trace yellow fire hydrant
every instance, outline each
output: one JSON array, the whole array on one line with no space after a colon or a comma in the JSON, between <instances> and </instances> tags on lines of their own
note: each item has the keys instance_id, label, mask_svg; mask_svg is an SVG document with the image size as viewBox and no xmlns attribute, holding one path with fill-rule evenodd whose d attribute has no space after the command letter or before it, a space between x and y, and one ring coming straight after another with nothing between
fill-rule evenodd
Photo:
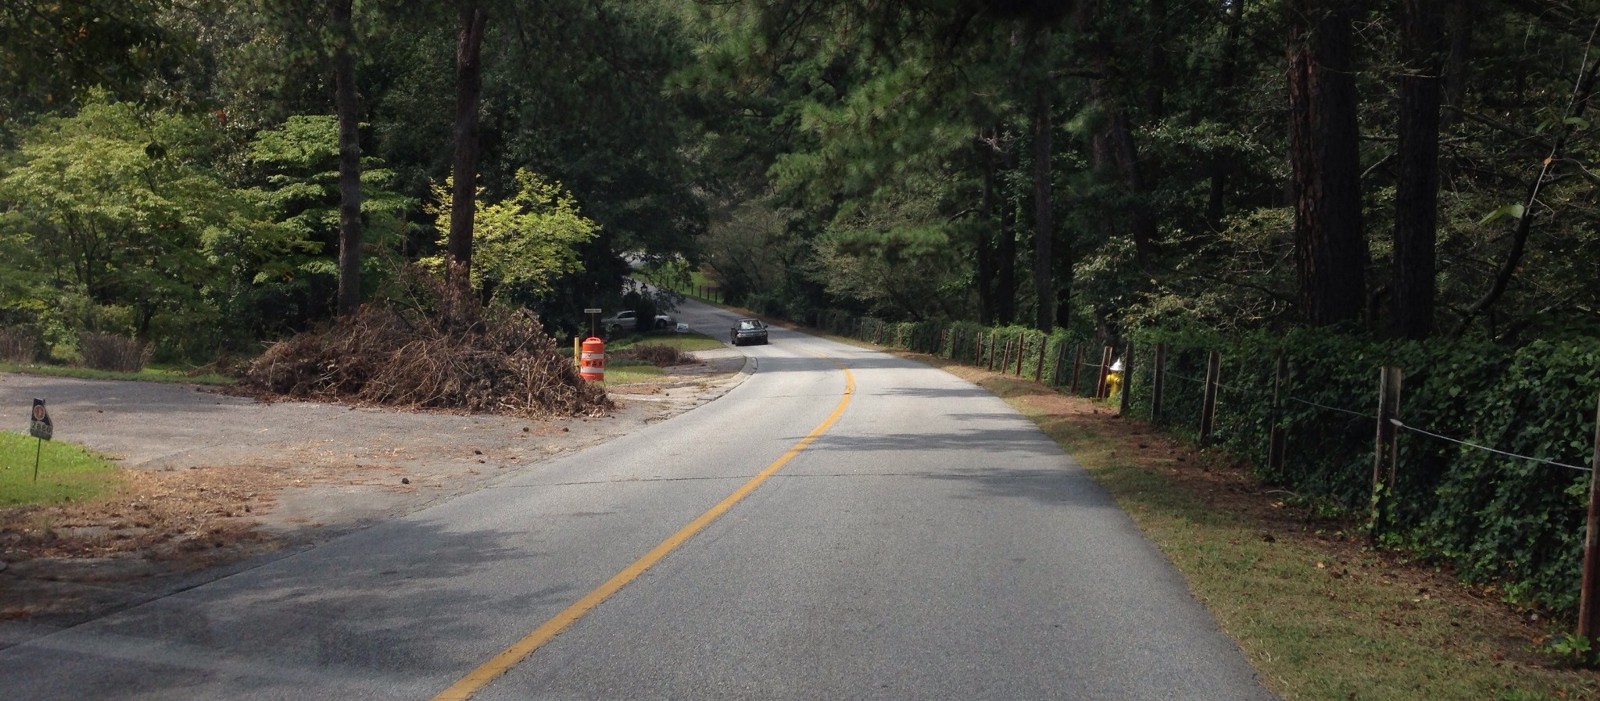
<instances>
[{"instance_id":1,"label":"yellow fire hydrant","mask_svg":"<svg viewBox=\"0 0 1600 701\"><path fill-rule=\"evenodd\" d=\"M1124 371L1124 366L1122 361L1119 357L1110 367L1107 376L1107 397L1112 398L1117 397L1121 391Z\"/></svg>"}]
</instances>

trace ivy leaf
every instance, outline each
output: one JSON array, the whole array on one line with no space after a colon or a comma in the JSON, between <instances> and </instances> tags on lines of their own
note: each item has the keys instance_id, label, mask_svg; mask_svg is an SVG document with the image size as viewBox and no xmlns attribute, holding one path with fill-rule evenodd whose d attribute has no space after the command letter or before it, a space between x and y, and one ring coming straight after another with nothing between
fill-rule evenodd
<instances>
[{"instance_id":1,"label":"ivy leaf","mask_svg":"<svg viewBox=\"0 0 1600 701\"><path fill-rule=\"evenodd\" d=\"M1480 224L1489 224L1506 218L1521 219L1525 213L1525 209L1524 205L1518 204L1510 204L1501 207L1492 212L1481 221Z\"/></svg>"},{"instance_id":2,"label":"ivy leaf","mask_svg":"<svg viewBox=\"0 0 1600 701\"><path fill-rule=\"evenodd\" d=\"M1589 121L1583 118L1573 116L1575 117L1568 117L1563 120L1563 125L1574 127L1580 130L1586 130L1590 128L1591 124Z\"/></svg>"}]
</instances>

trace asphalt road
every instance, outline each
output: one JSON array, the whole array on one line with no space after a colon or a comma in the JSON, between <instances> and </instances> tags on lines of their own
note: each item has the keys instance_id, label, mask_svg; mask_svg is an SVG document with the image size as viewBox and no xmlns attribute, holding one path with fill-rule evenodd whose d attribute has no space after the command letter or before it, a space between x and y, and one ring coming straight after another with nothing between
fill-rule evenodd
<instances>
[{"instance_id":1,"label":"asphalt road","mask_svg":"<svg viewBox=\"0 0 1600 701\"><path fill-rule=\"evenodd\" d=\"M719 400L574 455L530 467L514 478L271 563L0 652L0 699L434 699L450 688L485 699L1268 699L1255 675L1161 555L1071 459L1008 406L972 385L924 365L775 328L771 345L748 347L754 374ZM677 315L696 328L722 336L731 316L692 303Z\"/></svg>"}]
</instances>

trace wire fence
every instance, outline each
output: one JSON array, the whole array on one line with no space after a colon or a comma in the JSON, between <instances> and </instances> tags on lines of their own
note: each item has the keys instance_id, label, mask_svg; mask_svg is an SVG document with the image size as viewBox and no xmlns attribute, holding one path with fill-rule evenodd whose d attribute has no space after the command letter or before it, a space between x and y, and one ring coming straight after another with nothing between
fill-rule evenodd
<instances>
[{"instance_id":1,"label":"wire fence","mask_svg":"<svg viewBox=\"0 0 1600 701\"><path fill-rule=\"evenodd\" d=\"M1055 380L1065 374L1075 379L1087 370L1097 375L1103 370L1115 371L1114 365L1083 361L1074 363L1071 370L1065 370L1065 345L1051 346L1048 337L1029 338L1026 331L1014 333L995 330L961 333L941 328L933 332L923 331L919 335L936 338L931 345L942 355L955 359L962 357L957 347L961 342L974 343L972 361L977 364L993 366L998 369L1019 368L1026 364L1035 368L1036 375L1052 377L1051 384L1063 384ZM1518 460L1592 473L1594 468L1516 453L1445 435L1406 424L1397 419L1390 419L1396 428L1454 444ZM892 324L862 317L851 320L851 334L881 343L899 339L889 332ZM1294 396L1285 396L1284 400L1313 408L1376 422L1380 417L1371 413L1334 406ZM1203 387L1208 384L1208 379L1165 371L1164 377ZM688 291L703 298L716 299L722 295L716 287L691 286ZM1212 385L1219 390L1242 396L1249 396L1254 390L1214 381ZM1046 355L1054 356L1054 367L1047 373L1044 369Z\"/></svg>"},{"instance_id":2,"label":"wire fence","mask_svg":"<svg viewBox=\"0 0 1600 701\"><path fill-rule=\"evenodd\" d=\"M1296 397L1290 396L1288 400L1316 408L1351 415L1369 420L1375 421L1379 418L1375 415L1362 412L1326 405Z\"/></svg>"},{"instance_id":3,"label":"wire fence","mask_svg":"<svg viewBox=\"0 0 1600 701\"><path fill-rule=\"evenodd\" d=\"M1398 428L1427 436L1436 439L1511 458L1585 472L1593 472L1593 467L1572 465L1542 458L1518 454L1450 437L1405 424L1397 419L1389 419L1390 423Z\"/></svg>"},{"instance_id":4,"label":"wire fence","mask_svg":"<svg viewBox=\"0 0 1600 701\"><path fill-rule=\"evenodd\" d=\"M1597 391L1591 348L1577 348L1553 367L1547 349L1532 349L1520 357L1491 348L1460 348L1459 342L1420 350L1308 338L1255 340L1179 333L1134 333L1135 339L1179 339L1179 346L1134 354L1131 346L1024 330L930 323L892 323L840 316L821 328L865 340L939 355L963 363L1035 379L1068 392L1099 398L1120 390L1123 412L1147 413L1152 422L1215 446L1271 484L1289 489L1318 504L1332 504L1359 513L1373 507L1368 532L1400 535L1398 542L1428 543L1433 556L1452 561L1463 576L1492 582L1515 575L1525 587L1540 587L1529 603L1571 611L1575 602L1555 585L1571 574L1571 552L1584 546L1582 509L1574 509L1580 480L1593 478L1596 469L1575 458L1584 443L1572 404ZM1369 373L1395 356L1406 356L1418 374L1408 390L1409 416L1400 411L1397 384L1391 405L1378 400L1364 408ZM1210 341L1244 358L1280 358L1275 381L1270 362L1223 365L1207 358ZM1579 391L1552 384L1551 377L1581 378ZM1512 471L1509 460L1536 466Z\"/></svg>"},{"instance_id":5,"label":"wire fence","mask_svg":"<svg viewBox=\"0 0 1600 701\"><path fill-rule=\"evenodd\" d=\"M1397 428L1461 446L1487 452L1509 458L1585 472L1594 472L1594 467L1568 464L1553 460L1511 452L1452 437L1406 424L1398 419L1389 419L1389 423ZM1381 419L1375 414L1328 405L1294 396L1285 396L1285 400L1314 408L1337 413L1375 422ZM1181 380L1204 387L1208 384L1207 380L1173 373L1165 373L1165 377ZM1249 394L1250 390L1231 386L1217 382L1209 382L1211 386L1239 394Z\"/></svg>"}]
</instances>

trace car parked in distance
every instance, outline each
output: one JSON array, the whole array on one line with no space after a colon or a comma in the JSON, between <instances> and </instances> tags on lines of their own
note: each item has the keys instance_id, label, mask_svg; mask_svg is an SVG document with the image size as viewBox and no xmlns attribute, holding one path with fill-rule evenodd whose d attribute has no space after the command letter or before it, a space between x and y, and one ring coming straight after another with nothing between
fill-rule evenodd
<instances>
[{"instance_id":1,"label":"car parked in distance","mask_svg":"<svg viewBox=\"0 0 1600 701\"><path fill-rule=\"evenodd\" d=\"M769 340L768 335L768 327L758 319L748 318L738 320L730 330L730 343L735 346L751 343L767 344Z\"/></svg>"},{"instance_id":2,"label":"car parked in distance","mask_svg":"<svg viewBox=\"0 0 1600 701\"><path fill-rule=\"evenodd\" d=\"M623 310L612 316L600 320L601 327L610 331L637 331L651 328L658 329L672 328L676 326L676 320L668 314L658 314L650 325L641 329L638 324L636 312L632 310Z\"/></svg>"}]
</instances>

